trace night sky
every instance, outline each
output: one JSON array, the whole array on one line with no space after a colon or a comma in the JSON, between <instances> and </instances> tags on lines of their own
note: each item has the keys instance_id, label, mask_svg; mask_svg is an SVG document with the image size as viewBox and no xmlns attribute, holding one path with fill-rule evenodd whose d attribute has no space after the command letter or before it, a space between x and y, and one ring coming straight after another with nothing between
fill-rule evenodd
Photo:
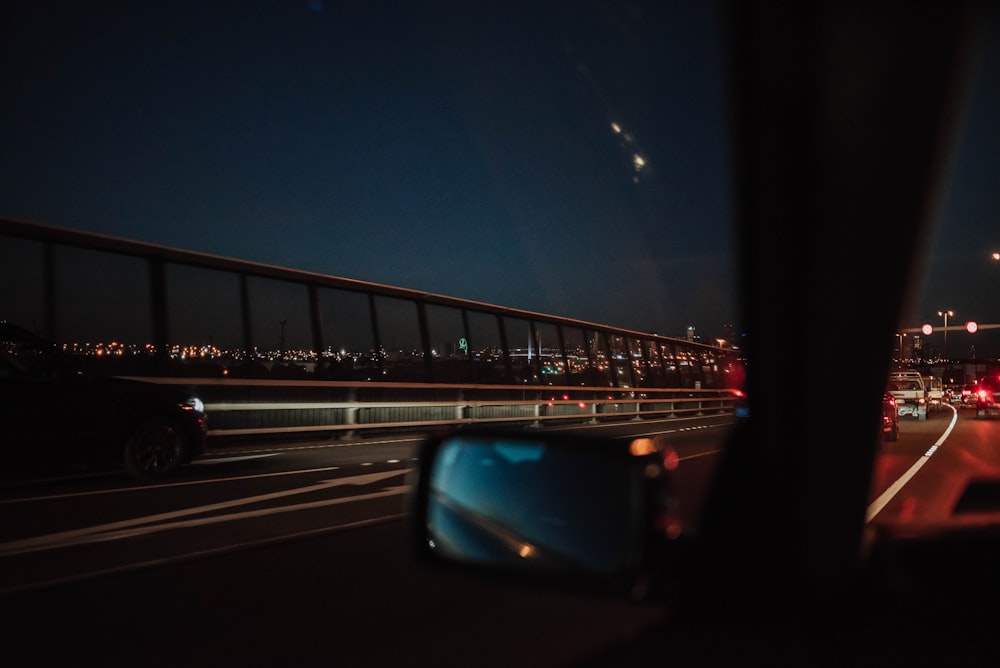
<instances>
[{"instance_id":1,"label":"night sky","mask_svg":"<svg viewBox=\"0 0 1000 668\"><path fill-rule=\"evenodd\" d=\"M681 337L689 325L710 340L736 319L721 46L716 2L429 2L295 0L221 3L181 2L15 2L6 10L0 52L0 184L0 215L202 252L432 292ZM992 40L972 103L928 266L922 301L908 317L940 324L937 309L955 309L958 318L1000 323L1000 303L979 286L1000 286L1000 263L989 263L989 252L1000 243L1000 94L997 40Z\"/></svg>"}]
</instances>

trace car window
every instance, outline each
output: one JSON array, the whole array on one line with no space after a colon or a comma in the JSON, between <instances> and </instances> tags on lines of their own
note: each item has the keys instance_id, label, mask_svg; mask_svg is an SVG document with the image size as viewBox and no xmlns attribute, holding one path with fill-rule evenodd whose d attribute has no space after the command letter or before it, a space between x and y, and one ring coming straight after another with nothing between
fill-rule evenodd
<instances>
[{"instance_id":1,"label":"car window","mask_svg":"<svg viewBox=\"0 0 1000 668\"><path fill-rule=\"evenodd\" d=\"M484 423L527 432L603 429L605 438L679 444L642 475L670 477L685 497L684 547L670 553L673 595L694 597L693 621L708 608L786 628L772 608L811 619L870 556L903 589L917 578L894 557L948 523L997 527L998 428L973 393L1000 385L1000 322L995 303L1000 122L1000 21L986 3L921 3L911 6L614 0L548 3L285 1L216 4L183 0L170 3L11 2L0 14L0 318L39 332L117 388L114 402L95 392L63 420L42 400L17 419L19 445L37 455L35 424L59 429L49 441L70 451L84 437L133 473L168 469L178 484L139 488L106 472L19 481L1 502L18 515L0 534L0 572L52 565L45 587L104 576L187 562L203 566L233 615L285 613L278 656L252 655L266 637L233 620L210 628L180 618L172 635L227 642L256 661L280 664L296 639L369 643L344 654L347 663L442 663L453 642L480 643L462 664L551 656L512 649L476 634L517 625L528 646L598 642L592 630L637 613L613 610L587 630L563 598L547 613L508 592L446 584L410 570L409 496L424 470L415 440ZM563 508L558 485L601 486L602 462L585 469L569 449L533 484L560 513L523 512L540 527L640 517L640 491L608 519L587 495L577 508ZM517 468L500 450L479 461L479 474L462 480L468 505L461 518L522 558L549 537L519 541L504 520L517 501L489 487L489 476ZM109 602L89 619L102 646L119 648L123 623L150 617L117 611L97 584L61 607L26 595L24 625L77 600ZM70 374L49 349L0 339L0 378L37 378ZM972 392L960 406L898 398L898 438L880 440L877 394L943 387ZM110 422L107 415L150 391L148 384L180 388L154 416L144 405ZM383 629L405 635L414 654L384 660ZM877 640L890 645L917 627L905 611ZM133 589L179 596L162 609L183 610L188 584ZM556 643L536 626L542 616L574 628ZM250 560L216 574L211 557L246 551ZM679 527L665 492L657 537ZM215 604L194 597L196 619L215 618ZM273 576L293 578L265 596L253 595ZM852 601L882 602L886 589L867 589ZM22 591L20 581L0 583L0 595ZM316 539L293 559L280 550ZM616 567L621 545L600 545ZM130 562L134 545L155 553Z\"/></svg>"}]
</instances>

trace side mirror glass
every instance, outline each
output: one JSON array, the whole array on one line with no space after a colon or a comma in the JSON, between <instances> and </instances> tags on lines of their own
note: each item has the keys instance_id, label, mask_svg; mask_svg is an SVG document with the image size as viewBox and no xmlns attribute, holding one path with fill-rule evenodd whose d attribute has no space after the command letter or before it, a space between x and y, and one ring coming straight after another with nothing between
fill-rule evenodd
<instances>
[{"instance_id":1,"label":"side mirror glass","mask_svg":"<svg viewBox=\"0 0 1000 668\"><path fill-rule=\"evenodd\" d=\"M589 441L585 439L532 435L517 432L469 433L461 432L428 442L422 451L415 512L416 541L422 554L435 560L484 567L504 572L623 583L662 565L662 549L682 534L671 486L670 469L676 465L676 454L650 439Z\"/></svg>"}]
</instances>

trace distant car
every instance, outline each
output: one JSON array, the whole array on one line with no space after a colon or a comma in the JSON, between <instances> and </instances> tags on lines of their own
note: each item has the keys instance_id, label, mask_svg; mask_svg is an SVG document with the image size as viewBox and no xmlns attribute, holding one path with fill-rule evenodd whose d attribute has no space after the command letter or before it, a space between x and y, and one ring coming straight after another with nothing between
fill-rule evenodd
<instances>
[{"instance_id":1,"label":"distant car","mask_svg":"<svg viewBox=\"0 0 1000 668\"><path fill-rule=\"evenodd\" d=\"M978 383L975 397L976 417L993 417L1000 416L1000 405L997 401L997 393L1000 392L1000 376L996 375L982 377Z\"/></svg>"},{"instance_id":2,"label":"distant car","mask_svg":"<svg viewBox=\"0 0 1000 668\"><path fill-rule=\"evenodd\" d=\"M899 426L899 417L896 399L888 390L884 392L882 402L882 415L881 436L882 442L892 442L898 440Z\"/></svg>"},{"instance_id":3,"label":"distant car","mask_svg":"<svg viewBox=\"0 0 1000 668\"><path fill-rule=\"evenodd\" d=\"M750 413L749 403L745 392L737 389L733 391L734 395L734 416L739 420L749 419Z\"/></svg>"},{"instance_id":4,"label":"distant car","mask_svg":"<svg viewBox=\"0 0 1000 668\"><path fill-rule=\"evenodd\" d=\"M174 387L143 381L93 375L82 371L71 356L65 354L49 341L13 324L0 321L0 429L3 435L3 466L0 471L27 469L57 469L84 464L110 464L118 466L137 479L148 480L169 475L204 451L207 437L206 417L203 403L198 397Z\"/></svg>"},{"instance_id":5,"label":"distant car","mask_svg":"<svg viewBox=\"0 0 1000 668\"><path fill-rule=\"evenodd\" d=\"M923 378L927 394L927 404L929 409L934 410L941 408L945 398L945 393L943 387L943 380L939 377L930 375Z\"/></svg>"},{"instance_id":6,"label":"distant car","mask_svg":"<svg viewBox=\"0 0 1000 668\"><path fill-rule=\"evenodd\" d=\"M916 371L900 371L891 373L886 388L893 396L896 402L898 413L902 416L910 415L922 421L927 418L927 393L922 376Z\"/></svg>"},{"instance_id":7,"label":"distant car","mask_svg":"<svg viewBox=\"0 0 1000 668\"><path fill-rule=\"evenodd\" d=\"M978 387L978 383L969 383L964 385L960 394L960 402L962 406L967 407L975 406Z\"/></svg>"}]
</instances>

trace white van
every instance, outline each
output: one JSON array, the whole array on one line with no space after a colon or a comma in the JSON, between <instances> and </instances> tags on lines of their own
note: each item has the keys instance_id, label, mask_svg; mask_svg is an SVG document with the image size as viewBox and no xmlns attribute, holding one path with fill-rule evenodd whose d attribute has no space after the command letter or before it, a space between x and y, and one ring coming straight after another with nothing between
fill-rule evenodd
<instances>
[{"instance_id":1,"label":"white van","mask_svg":"<svg viewBox=\"0 0 1000 668\"><path fill-rule=\"evenodd\" d=\"M927 411L927 394L923 378L918 371L897 371L890 374L887 386L888 391L895 397L899 416L911 415L920 420L925 420Z\"/></svg>"},{"instance_id":2,"label":"white van","mask_svg":"<svg viewBox=\"0 0 1000 668\"><path fill-rule=\"evenodd\" d=\"M925 376L923 379L927 395L927 404L930 409L935 410L943 406L944 400L943 379L932 376Z\"/></svg>"}]
</instances>

